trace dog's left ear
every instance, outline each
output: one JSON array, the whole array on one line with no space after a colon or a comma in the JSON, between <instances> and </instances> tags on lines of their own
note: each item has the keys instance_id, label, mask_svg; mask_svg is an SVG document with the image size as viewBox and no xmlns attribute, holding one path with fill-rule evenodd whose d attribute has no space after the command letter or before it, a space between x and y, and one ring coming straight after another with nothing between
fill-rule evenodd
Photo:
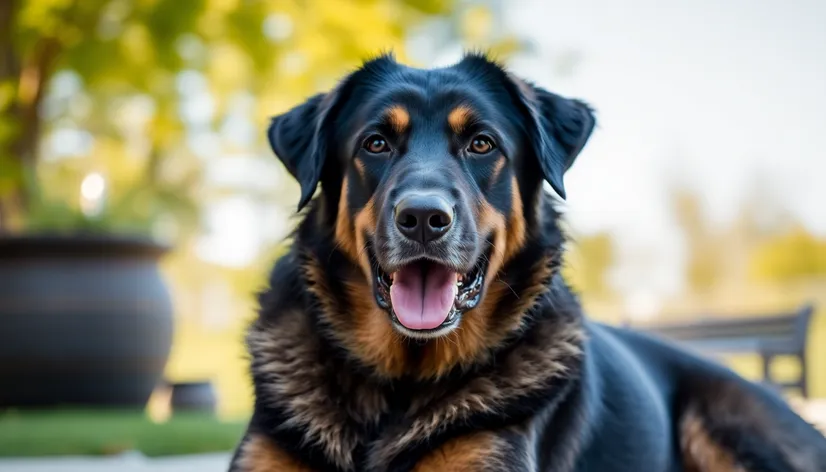
<instances>
[{"instance_id":1,"label":"dog's left ear","mask_svg":"<svg viewBox=\"0 0 826 472\"><path fill-rule=\"evenodd\" d=\"M336 101L337 91L333 91L326 94L318 94L285 113L273 118L267 133L269 142L273 151L300 185L301 195L298 205L299 212L310 201L318 185L326 158L327 148L326 122Z\"/></svg>"},{"instance_id":2,"label":"dog's left ear","mask_svg":"<svg viewBox=\"0 0 826 472\"><path fill-rule=\"evenodd\" d=\"M519 99L530 115L529 132L531 136L533 150L539 162L543 175L560 197L564 199L566 195L563 180L564 173L570 168L590 137L595 125L595 118L592 109L582 101L562 97L527 83L517 78L511 77Z\"/></svg>"}]
</instances>

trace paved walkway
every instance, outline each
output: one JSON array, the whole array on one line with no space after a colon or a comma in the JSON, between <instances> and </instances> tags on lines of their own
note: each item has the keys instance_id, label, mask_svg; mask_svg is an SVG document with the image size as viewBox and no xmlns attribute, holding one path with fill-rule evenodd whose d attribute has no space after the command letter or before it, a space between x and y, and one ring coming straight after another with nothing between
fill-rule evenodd
<instances>
[{"instance_id":1,"label":"paved walkway","mask_svg":"<svg viewBox=\"0 0 826 472\"><path fill-rule=\"evenodd\" d=\"M137 453L132 453L124 455L106 458L94 458L78 457L43 459L0 459L0 472L227 472L230 458L230 453L211 454L168 458L149 459Z\"/></svg>"}]
</instances>

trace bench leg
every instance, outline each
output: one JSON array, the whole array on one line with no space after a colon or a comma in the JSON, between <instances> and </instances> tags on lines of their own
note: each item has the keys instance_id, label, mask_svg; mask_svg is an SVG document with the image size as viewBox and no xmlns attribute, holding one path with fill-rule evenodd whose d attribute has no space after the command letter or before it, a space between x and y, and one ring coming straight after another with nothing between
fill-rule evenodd
<instances>
[{"instance_id":1,"label":"bench leg","mask_svg":"<svg viewBox=\"0 0 826 472\"><path fill-rule=\"evenodd\" d=\"M760 354L762 358L763 374L763 382L774 386L774 382L772 378L771 371L771 362L773 358L772 354L765 353Z\"/></svg>"},{"instance_id":2,"label":"bench leg","mask_svg":"<svg viewBox=\"0 0 826 472\"><path fill-rule=\"evenodd\" d=\"M808 383L807 379L808 375L807 368L806 356L805 352L799 353L800 372L800 376L799 385L801 393L804 399L808 399Z\"/></svg>"}]
</instances>

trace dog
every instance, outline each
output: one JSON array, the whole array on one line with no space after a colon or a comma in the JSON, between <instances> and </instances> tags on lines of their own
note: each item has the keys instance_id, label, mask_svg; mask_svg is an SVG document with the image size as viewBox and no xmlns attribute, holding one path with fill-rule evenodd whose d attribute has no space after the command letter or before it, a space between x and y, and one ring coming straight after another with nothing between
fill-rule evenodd
<instances>
[{"instance_id":1,"label":"dog","mask_svg":"<svg viewBox=\"0 0 826 472\"><path fill-rule=\"evenodd\" d=\"M472 53L451 67L425 70L403 66L388 54L366 62L328 93L317 95L272 121L267 133L273 151L300 185L300 220L288 252L276 262L247 338L255 398L253 415L231 461L230 471L375 472L542 471L691 472L826 471L826 440L772 391L738 377L735 373L655 338L588 320L560 274L565 240L556 203L566 196L563 179L595 128L595 113L585 102L559 96L520 79L484 55Z\"/></svg>"}]
</instances>

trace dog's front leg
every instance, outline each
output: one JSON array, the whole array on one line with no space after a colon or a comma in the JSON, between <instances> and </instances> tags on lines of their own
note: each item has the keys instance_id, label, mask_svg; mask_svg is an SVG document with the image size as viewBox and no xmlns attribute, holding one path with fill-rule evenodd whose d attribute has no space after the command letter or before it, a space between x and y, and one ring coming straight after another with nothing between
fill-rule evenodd
<instances>
[{"instance_id":1,"label":"dog's front leg","mask_svg":"<svg viewBox=\"0 0 826 472\"><path fill-rule=\"evenodd\" d=\"M441 446L425 455L413 468L413 472L531 472L535 470L533 455L529 451L527 438L509 431L505 433L482 432L474 433L449 440Z\"/></svg>"}]
</instances>

